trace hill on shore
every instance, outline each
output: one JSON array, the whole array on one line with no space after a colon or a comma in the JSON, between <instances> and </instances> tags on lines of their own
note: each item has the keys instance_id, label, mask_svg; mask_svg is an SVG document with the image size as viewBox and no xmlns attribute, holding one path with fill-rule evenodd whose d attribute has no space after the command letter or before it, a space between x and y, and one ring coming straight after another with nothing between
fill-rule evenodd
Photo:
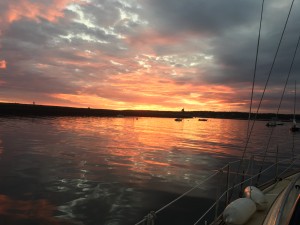
<instances>
[{"instance_id":1,"label":"hill on shore","mask_svg":"<svg viewBox=\"0 0 300 225\"><path fill-rule=\"evenodd\" d=\"M199 117L204 118L217 118L240 119L248 119L250 113L242 112L225 112L203 111L187 111L183 112L179 111L165 111L143 110L119 110L103 109L81 108L54 106L39 105L31 104L7 103L0 103L0 116L8 116L41 117L73 116L88 117L86 116L101 117L116 117L120 116L131 117L151 117L174 118L178 118L176 117L185 118ZM262 120L269 120L277 115L273 113L261 113L257 115L257 119ZM279 120L291 120L292 116L291 114L281 114L277 116ZM254 114L252 114L250 118L254 118Z\"/></svg>"}]
</instances>

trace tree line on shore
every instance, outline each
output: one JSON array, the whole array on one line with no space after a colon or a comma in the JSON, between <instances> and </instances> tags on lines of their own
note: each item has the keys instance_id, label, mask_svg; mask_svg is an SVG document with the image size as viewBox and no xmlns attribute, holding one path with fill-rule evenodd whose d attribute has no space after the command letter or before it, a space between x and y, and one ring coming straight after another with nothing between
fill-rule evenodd
<instances>
[{"instance_id":1,"label":"tree line on shore","mask_svg":"<svg viewBox=\"0 0 300 225\"><path fill-rule=\"evenodd\" d=\"M205 111L166 111L144 110L121 110L103 109L81 108L42 105L30 104L6 103L0 103L0 116L32 116L36 117L43 116L84 116L107 117L117 117L121 116L128 117L152 117L175 118L191 118L195 117L208 118L216 118L239 119L249 119L249 113L245 112L227 112ZM277 116L273 113L259 113L256 119L261 120L269 120ZM289 114L278 114L278 120L290 121L293 115ZM251 119L255 118L255 114L251 114Z\"/></svg>"}]
</instances>

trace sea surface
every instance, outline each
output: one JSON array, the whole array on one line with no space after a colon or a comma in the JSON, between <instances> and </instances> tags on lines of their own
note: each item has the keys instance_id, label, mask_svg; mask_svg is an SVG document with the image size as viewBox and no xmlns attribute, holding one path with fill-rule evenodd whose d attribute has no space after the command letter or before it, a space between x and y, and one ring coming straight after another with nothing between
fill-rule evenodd
<instances>
[{"instance_id":1,"label":"sea surface","mask_svg":"<svg viewBox=\"0 0 300 225\"><path fill-rule=\"evenodd\" d=\"M0 224L11 225L53 225L127 225L137 223L150 212L158 210L183 193L201 182L224 165L241 157L245 149L248 120L210 119L206 122L196 119L185 119L180 123L171 118L101 118L85 117L33 118L10 118L0 117ZM225 183L223 177L200 187L194 192L184 197L179 203L173 204L157 214L157 224L193 224L201 215L204 209L212 204L216 196L215 188ZM300 134L294 134L289 131L289 123L274 128L266 127L266 121L257 121L253 127L251 139L246 149L246 156L262 153L266 148L271 132L272 134L268 149L285 155L300 152Z\"/></svg>"}]
</instances>

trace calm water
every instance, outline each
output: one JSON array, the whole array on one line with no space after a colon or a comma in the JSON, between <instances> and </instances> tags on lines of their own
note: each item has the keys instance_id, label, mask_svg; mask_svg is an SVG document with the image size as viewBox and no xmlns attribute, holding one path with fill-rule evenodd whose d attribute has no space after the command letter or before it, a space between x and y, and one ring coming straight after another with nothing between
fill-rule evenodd
<instances>
[{"instance_id":1,"label":"calm water","mask_svg":"<svg viewBox=\"0 0 300 225\"><path fill-rule=\"evenodd\" d=\"M191 119L178 122L168 118L31 118L0 118L0 224L26 224L30 225L44 224L125 225L137 223L150 211L159 209L182 193L200 182L207 176L227 162L238 158L243 151L246 133L247 121L233 120L210 119L206 122L201 122L196 119ZM161 213L162 218L174 218L173 224L183 224L183 221L194 221L198 219L204 207L208 206L215 197L209 185L200 188L197 192L188 196L180 203ZM270 149L274 149L278 146L280 152L290 153L293 139L298 147L300 143L300 135L294 135L289 132L289 123L274 129L273 140ZM264 149L271 129L265 126L265 122L256 122L248 152L259 152Z\"/></svg>"}]
</instances>

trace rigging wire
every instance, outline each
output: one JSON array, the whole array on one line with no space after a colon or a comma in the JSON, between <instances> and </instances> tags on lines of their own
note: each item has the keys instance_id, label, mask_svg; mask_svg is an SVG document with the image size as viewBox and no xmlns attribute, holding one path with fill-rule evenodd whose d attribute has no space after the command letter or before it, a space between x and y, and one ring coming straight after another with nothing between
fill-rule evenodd
<instances>
[{"instance_id":1,"label":"rigging wire","mask_svg":"<svg viewBox=\"0 0 300 225\"><path fill-rule=\"evenodd\" d=\"M295 112L296 108L296 80L295 83L295 87L294 102L294 112L293 123L293 127L294 125L296 130L297 129L296 124ZM294 136L293 134L293 139L292 152L292 156L294 156L294 152L295 142ZM299 44L300 39L300 35L299 34L298 45ZM297 48L298 46L297 44Z\"/></svg>"},{"instance_id":2,"label":"rigging wire","mask_svg":"<svg viewBox=\"0 0 300 225\"><path fill-rule=\"evenodd\" d=\"M259 102L251 128L249 131L250 124L250 120L252 108L253 97L254 87L256 72L258 58L258 54L260 41L260 35L262 20L264 1L264 0L262 2L261 16L260 21L260 28L258 38L256 54L255 65L253 80L252 86L251 97L249 117L247 132L247 138L246 142L241 159L236 174L236 178L239 172L241 166L244 160L246 152L250 139L254 126L263 98L266 91L269 80L272 73L279 50L286 28L290 15L293 6L294 0L292 1L286 21L280 38L274 58L266 81L262 95ZM168 207L178 200L197 188L205 182L215 176L219 171L209 176L199 184L184 193L155 212L152 213L156 214L162 211L166 208ZM134 225L138 225L141 224L147 220L145 218L143 219ZM236 180L233 183L232 190L235 188L236 184ZM231 199L233 193L231 191L231 195L229 199ZM281 104L282 98L280 101L280 106ZM297 47L299 43L299 39L298 42Z\"/></svg>"},{"instance_id":3,"label":"rigging wire","mask_svg":"<svg viewBox=\"0 0 300 225\"><path fill-rule=\"evenodd\" d=\"M198 188L204 183L209 180L220 172L221 171L216 171L216 172L212 174L207 177L197 185L185 192L181 195L175 199L164 206L162 207L158 210L154 212L155 215L171 205L180 199L188 194L194 190ZM139 225L146 221L145 217L144 219L143 219L134 225ZM222 168L222 169L223 170L225 167Z\"/></svg>"},{"instance_id":4,"label":"rigging wire","mask_svg":"<svg viewBox=\"0 0 300 225\"><path fill-rule=\"evenodd\" d=\"M296 80L295 83L295 87L294 100L294 113L293 122L295 122L295 117L296 103Z\"/></svg>"},{"instance_id":5,"label":"rigging wire","mask_svg":"<svg viewBox=\"0 0 300 225\"><path fill-rule=\"evenodd\" d=\"M249 110L249 114L247 128L247 136L248 138L250 123L252 108L253 99L254 91L255 82L257 69L258 56L260 43L261 30L262 24L262 20L264 8L264 0L262 2L261 8L260 21L259 26L259 30L257 44L255 60L254 70L252 83L251 94Z\"/></svg>"},{"instance_id":6,"label":"rigging wire","mask_svg":"<svg viewBox=\"0 0 300 225\"><path fill-rule=\"evenodd\" d=\"M291 63L289 69L287 77L285 83L284 87L279 104L277 110L276 114L276 118L278 118L278 116L281 106L284 95L286 91L287 84L289 80L290 75L292 70L297 53L300 41L300 33L298 39L296 46ZM267 154L269 145L271 141L271 139L274 129L274 127L272 127L267 144L267 147L264 153L264 154L261 166L260 165L260 170L261 172ZM294 153L294 144L293 142L292 153L293 155ZM260 176L258 176L257 180L257 184L258 183ZM295 103L294 105L294 116L295 114ZM294 142L294 137L293 140ZM295 89L296 91L296 88Z\"/></svg>"},{"instance_id":7,"label":"rigging wire","mask_svg":"<svg viewBox=\"0 0 300 225\"><path fill-rule=\"evenodd\" d=\"M257 108L255 115L254 120L250 129L242 155L241 159L241 163L239 165L236 173L235 180L233 183L234 184L236 183L237 175L238 174L242 164L245 157L246 152L254 126L262 103L266 90L275 64L277 57L282 41L289 19L291 13L292 7L293 9L294 0L292 0L290 7L285 23L276 51L275 55L272 62L270 70L268 74L266 82ZM231 199L233 194L231 191L230 199Z\"/></svg>"}]
</instances>

